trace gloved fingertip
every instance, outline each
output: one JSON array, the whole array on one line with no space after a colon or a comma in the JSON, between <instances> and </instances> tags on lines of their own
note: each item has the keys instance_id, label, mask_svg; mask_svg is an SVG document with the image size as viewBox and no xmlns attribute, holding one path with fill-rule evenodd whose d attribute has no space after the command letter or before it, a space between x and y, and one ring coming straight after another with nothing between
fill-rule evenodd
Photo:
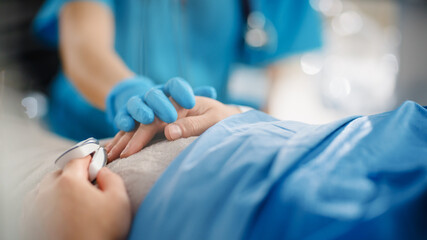
<instances>
[{"instance_id":1,"label":"gloved fingertip","mask_svg":"<svg viewBox=\"0 0 427 240\"><path fill-rule=\"evenodd\" d=\"M177 84L183 85L187 85L190 86L189 83L182 78L180 77L174 77L169 80L168 81L165 85L165 87L168 87L173 86Z\"/></svg>"},{"instance_id":2,"label":"gloved fingertip","mask_svg":"<svg viewBox=\"0 0 427 240\"><path fill-rule=\"evenodd\" d=\"M172 123L176 121L178 117L177 113L174 109L174 111L169 111L168 114L163 114L160 116L158 116L162 121L168 123Z\"/></svg>"},{"instance_id":3,"label":"gloved fingertip","mask_svg":"<svg viewBox=\"0 0 427 240\"><path fill-rule=\"evenodd\" d=\"M127 116L117 116L115 120L116 126L121 130L127 132L131 131L135 128L135 124L133 119L131 117Z\"/></svg>"},{"instance_id":4,"label":"gloved fingertip","mask_svg":"<svg viewBox=\"0 0 427 240\"><path fill-rule=\"evenodd\" d=\"M210 98L215 99L217 98L217 94L216 89L210 86L203 86L194 89L194 94L197 96L201 96Z\"/></svg>"},{"instance_id":5,"label":"gloved fingertip","mask_svg":"<svg viewBox=\"0 0 427 240\"><path fill-rule=\"evenodd\" d=\"M186 109L191 109L196 105L195 96L192 90L191 92L184 92L180 95L176 94L171 97L182 107Z\"/></svg>"},{"instance_id":6,"label":"gloved fingertip","mask_svg":"<svg viewBox=\"0 0 427 240\"><path fill-rule=\"evenodd\" d=\"M215 89L213 88L211 88L211 91L208 97L212 99L217 99L217 93Z\"/></svg>"},{"instance_id":7,"label":"gloved fingertip","mask_svg":"<svg viewBox=\"0 0 427 240\"><path fill-rule=\"evenodd\" d=\"M193 96L190 98L186 99L186 101L183 101L182 104L180 104L183 108L188 109L192 109L195 105L196 104L195 97Z\"/></svg>"},{"instance_id":8,"label":"gloved fingertip","mask_svg":"<svg viewBox=\"0 0 427 240\"><path fill-rule=\"evenodd\" d=\"M168 123L176 121L177 117L177 113L174 107L170 101L165 95L165 94L157 89L152 89L146 93L144 100L147 105L158 118L163 121ZM150 117L150 118L154 120L154 116Z\"/></svg>"},{"instance_id":9,"label":"gloved fingertip","mask_svg":"<svg viewBox=\"0 0 427 240\"><path fill-rule=\"evenodd\" d=\"M154 117L155 119L154 112L152 111L148 111L146 112L145 112L143 117L142 117L140 122L143 124L152 124L150 123L154 122Z\"/></svg>"},{"instance_id":10,"label":"gloved fingertip","mask_svg":"<svg viewBox=\"0 0 427 240\"><path fill-rule=\"evenodd\" d=\"M170 94L170 95L180 106L184 108L189 109L193 108L195 105L195 98L193 90L189 83L183 79L179 77L174 77L169 80L165 85L165 89L167 89Z\"/></svg>"},{"instance_id":11,"label":"gloved fingertip","mask_svg":"<svg viewBox=\"0 0 427 240\"><path fill-rule=\"evenodd\" d=\"M153 122L154 120L154 113L152 109L146 105L146 104L142 99L142 97L137 96L139 97L134 97L129 100L127 104L127 110L130 115L138 122L142 123L143 124L149 124Z\"/></svg>"}]
</instances>

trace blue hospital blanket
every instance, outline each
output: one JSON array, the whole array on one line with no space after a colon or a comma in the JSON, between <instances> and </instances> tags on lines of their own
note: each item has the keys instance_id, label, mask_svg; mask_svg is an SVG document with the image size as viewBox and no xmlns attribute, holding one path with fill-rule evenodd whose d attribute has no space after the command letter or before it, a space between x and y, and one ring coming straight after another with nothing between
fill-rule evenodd
<instances>
[{"instance_id":1,"label":"blue hospital blanket","mask_svg":"<svg viewBox=\"0 0 427 240\"><path fill-rule=\"evenodd\" d=\"M407 102L395 111L364 117L352 117L324 125L311 125L289 121L280 121L258 111L253 111L233 116L213 126L187 148L176 158L150 191L135 217L129 239L327 239L427 239L427 110L413 102Z\"/></svg>"}]
</instances>

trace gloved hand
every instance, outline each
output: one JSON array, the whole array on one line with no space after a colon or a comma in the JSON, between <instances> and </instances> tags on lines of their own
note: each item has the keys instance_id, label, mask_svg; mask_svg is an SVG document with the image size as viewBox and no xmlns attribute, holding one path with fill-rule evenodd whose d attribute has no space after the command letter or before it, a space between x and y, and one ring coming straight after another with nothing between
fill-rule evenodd
<instances>
[{"instance_id":1,"label":"gloved hand","mask_svg":"<svg viewBox=\"0 0 427 240\"><path fill-rule=\"evenodd\" d=\"M145 124L149 124L153 122L155 116L167 123L174 122L177 118L177 113L168 97L171 96L182 108L190 109L194 107L195 103L194 94L212 98L216 98L216 92L214 88L210 87L201 87L193 90L187 82L178 77L170 79L166 84L155 86L151 80L144 77L138 76L133 78L123 81L116 85L107 97L106 110L109 121L114 123L117 128L124 131L132 131L135 127L135 121Z\"/></svg>"}]
</instances>

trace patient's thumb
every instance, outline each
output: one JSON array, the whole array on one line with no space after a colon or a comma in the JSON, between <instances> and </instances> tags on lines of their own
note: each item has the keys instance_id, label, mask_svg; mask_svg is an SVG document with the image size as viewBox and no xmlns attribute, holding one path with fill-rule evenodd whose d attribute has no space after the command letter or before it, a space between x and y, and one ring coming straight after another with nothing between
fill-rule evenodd
<instances>
[{"instance_id":1,"label":"patient's thumb","mask_svg":"<svg viewBox=\"0 0 427 240\"><path fill-rule=\"evenodd\" d=\"M206 116L202 115L203 116L195 116L187 117L180 119L173 123L167 125L164 131L165 135L168 140L175 140L181 138L185 138L193 136L199 136L210 127L214 124L210 118L209 120Z\"/></svg>"},{"instance_id":2,"label":"patient's thumb","mask_svg":"<svg viewBox=\"0 0 427 240\"><path fill-rule=\"evenodd\" d=\"M113 172L109 169L105 167L103 167L99 172L97 176L96 180L100 189L103 191L125 191L125 187L122 179L120 176Z\"/></svg>"}]
</instances>

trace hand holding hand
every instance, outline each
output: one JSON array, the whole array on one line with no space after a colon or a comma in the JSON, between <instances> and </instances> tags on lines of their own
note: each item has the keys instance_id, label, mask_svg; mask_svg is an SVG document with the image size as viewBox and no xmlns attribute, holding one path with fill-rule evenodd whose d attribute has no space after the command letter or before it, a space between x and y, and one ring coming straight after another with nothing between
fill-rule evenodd
<instances>
[{"instance_id":1,"label":"hand holding hand","mask_svg":"<svg viewBox=\"0 0 427 240\"><path fill-rule=\"evenodd\" d=\"M123 158L131 155L139 151L149 143L156 134L163 131L168 140L176 140L176 139L199 135L218 122L234 114L240 113L240 111L237 107L225 105L213 99L202 97L196 97L196 104L194 108L190 109L185 109L180 107L172 101L178 113L178 119L176 122L169 124L163 122L156 118L153 123L148 125L140 124L136 130L129 132L120 131L106 147L109 162L118 158L119 156Z\"/></svg>"},{"instance_id":2,"label":"hand holding hand","mask_svg":"<svg viewBox=\"0 0 427 240\"><path fill-rule=\"evenodd\" d=\"M189 84L182 79L177 77L170 79L165 85L154 86L153 82L147 78L138 76L124 81L116 85L107 97L106 110L109 119L118 129L129 132L135 128L135 121L144 124L149 124L153 122L156 115L163 122L169 123L174 122L177 118L177 113L174 107L168 97L172 99L183 108L190 109L194 107L195 103L195 94L213 98L216 98L216 91L211 87L203 87L193 90Z\"/></svg>"}]
</instances>

